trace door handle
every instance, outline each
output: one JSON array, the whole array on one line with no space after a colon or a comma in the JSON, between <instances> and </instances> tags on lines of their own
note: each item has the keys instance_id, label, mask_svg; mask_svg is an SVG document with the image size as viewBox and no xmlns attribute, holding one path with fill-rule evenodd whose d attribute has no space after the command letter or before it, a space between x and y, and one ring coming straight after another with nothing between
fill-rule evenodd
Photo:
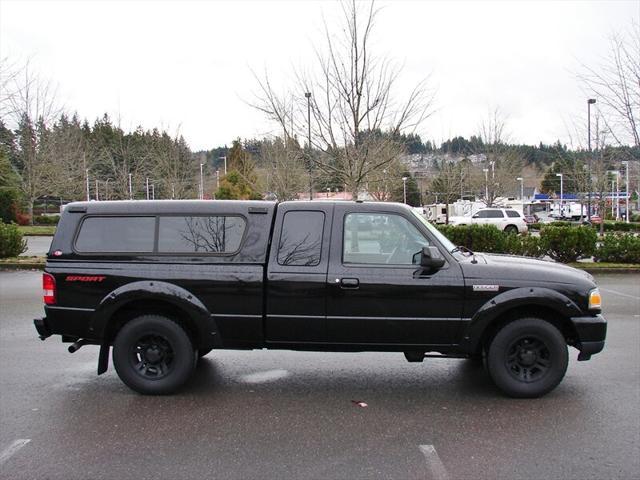
<instances>
[{"instance_id":1,"label":"door handle","mask_svg":"<svg viewBox=\"0 0 640 480\"><path fill-rule=\"evenodd\" d=\"M359 280L356 278L344 278L340 279L340 287L344 289L355 289L359 288Z\"/></svg>"}]
</instances>

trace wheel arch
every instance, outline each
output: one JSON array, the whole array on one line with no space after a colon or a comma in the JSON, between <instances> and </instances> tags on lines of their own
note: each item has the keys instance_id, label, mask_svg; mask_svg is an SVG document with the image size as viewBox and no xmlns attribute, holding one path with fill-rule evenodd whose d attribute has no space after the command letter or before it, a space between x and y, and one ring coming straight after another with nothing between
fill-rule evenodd
<instances>
[{"instance_id":1,"label":"wheel arch","mask_svg":"<svg viewBox=\"0 0 640 480\"><path fill-rule=\"evenodd\" d=\"M480 354L500 329L505 325L519 318L532 317L540 318L550 323L560 330L569 345L575 345L578 340L578 335L570 318L580 314L580 308L571 300L557 291L545 288L517 288L503 293L493 298L480 308L465 328L460 346L463 352L473 355Z\"/></svg>"},{"instance_id":2,"label":"wheel arch","mask_svg":"<svg viewBox=\"0 0 640 480\"><path fill-rule=\"evenodd\" d=\"M91 321L91 328L102 341L103 345L110 345L121 327L132 319L145 314L154 314L166 316L179 323L186 330L193 342L195 348L207 348L219 346L220 336L215 321L206 307L197 297L181 287L166 282L150 281L142 281L129 284L121 287L108 294L100 303Z\"/></svg>"}]
</instances>

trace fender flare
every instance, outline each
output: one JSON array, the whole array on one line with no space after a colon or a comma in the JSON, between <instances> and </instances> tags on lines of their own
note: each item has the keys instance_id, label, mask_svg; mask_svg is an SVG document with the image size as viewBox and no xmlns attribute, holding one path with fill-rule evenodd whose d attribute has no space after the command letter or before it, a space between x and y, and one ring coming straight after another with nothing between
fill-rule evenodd
<instances>
[{"instance_id":1,"label":"fender flare","mask_svg":"<svg viewBox=\"0 0 640 480\"><path fill-rule=\"evenodd\" d=\"M467 353L475 353L486 330L493 324L496 319L509 310L520 307L543 307L557 312L559 316L567 318L583 315L580 307L572 300L557 291L548 288L534 287L521 287L506 291L490 299L478 310L464 328L460 345L460 349Z\"/></svg>"},{"instance_id":2,"label":"fender flare","mask_svg":"<svg viewBox=\"0 0 640 480\"><path fill-rule=\"evenodd\" d=\"M91 320L89 328L97 337L102 339L103 344L107 343L106 333L111 319L115 312L130 303L141 300L156 300L169 303L187 314L198 335L198 346L203 348L220 347L222 343L217 325L206 306L194 295L187 290L174 284L160 281L137 281L122 286L112 291L101 300Z\"/></svg>"}]
</instances>

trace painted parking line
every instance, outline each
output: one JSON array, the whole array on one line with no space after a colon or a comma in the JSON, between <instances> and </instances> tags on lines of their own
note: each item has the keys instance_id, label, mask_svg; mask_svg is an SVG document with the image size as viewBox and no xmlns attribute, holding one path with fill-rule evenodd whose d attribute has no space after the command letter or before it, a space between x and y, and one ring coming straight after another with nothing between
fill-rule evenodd
<instances>
[{"instance_id":1,"label":"painted parking line","mask_svg":"<svg viewBox=\"0 0 640 480\"><path fill-rule=\"evenodd\" d=\"M29 439L17 439L1 452L0 453L0 465L4 464L7 460L23 447L27 445L31 440Z\"/></svg>"},{"instance_id":2,"label":"painted parking line","mask_svg":"<svg viewBox=\"0 0 640 480\"><path fill-rule=\"evenodd\" d=\"M428 480L449 480L449 475L444 465L440 459L433 445L420 445L419 447L425 458L427 464Z\"/></svg>"},{"instance_id":3,"label":"painted parking line","mask_svg":"<svg viewBox=\"0 0 640 480\"><path fill-rule=\"evenodd\" d=\"M599 290L607 293L611 293L624 297L635 299L640 299L640 296L636 296L628 294L627 294L613 290L608 289L604 288L599 288Z\"/></svg>"}]
</instances>

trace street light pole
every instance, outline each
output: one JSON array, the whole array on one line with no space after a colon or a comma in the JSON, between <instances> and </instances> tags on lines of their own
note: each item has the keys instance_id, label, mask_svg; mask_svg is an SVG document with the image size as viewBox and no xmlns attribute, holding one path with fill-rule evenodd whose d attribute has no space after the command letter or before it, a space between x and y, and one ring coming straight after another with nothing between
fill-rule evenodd
<instances>
[{"instance_id":1,"label":"street light pole","mask_svg":"<svg viewBox=\"0 0 640 480\"><path fill-rule=\"evenodd\" d=\"M98 201L99 201L99 181L96 177L95 184L95 200Z\"/></svg>"},{"instance_id":2,"label":"street light pole","mask_svg":"<svg viewBox=\"0 0 640 480\"><path fill-rule=\"evenodd\" d=\"M312 167L311 152L312 154L311 147L311 139L310 116L310 104L311 92L305 92L305 96L307 100L308 119L308 151L309 159L308 157L309 167L309 200L313 200L313 184Z\"/></svg>"},{"instance_id":3,"label":"street light pole","mask_svg":"<svg viewBox=\"0 0 640 480\"><path fill-rule=\"evenodd\" d=\"M227 173L227 158L226 156L222 156L217 158L220 160L224 160L224 174L226 177Z\"/></svg>"},{"instance_id":4,"label":"street light pole","mask_svg":"<svg viewBox=\"0 0 640 480\"><path fill-rule=\"evenodd\" d=\"M517 179L520 183L521 189L521 198L522 208L522 212L523 216L525 214L524 209L524 190L523 177L517 177Z\"/></svg>"},{"instance_id":5,"label":"street light pole","mask_svg":"<svg viewBox=\"0 0 640 480\"><path fill-rule=\"evenodd\" d=\"M90 195L89 176L89 170L87 167L86 172L86 200L89 201L90 199Z\"/></svg>"},{"instance_id":6,"label":"street light pole","mask_svg":"<svg viewBox=\"0 0 640 480\"><path fill-rule=\"evenodd\" d=\"M559 213L561 218L563 217L563 174L561 173L556 173L556 176L560 177L560 209Z\"/></svg>"},{"instance_id":7,"label":"street light pole","mask_svg":"<svg viewBox=\"0 0 640 480\"><path fill-rule=\"evenodd\" d=\"M200 162L200 182L199 195L199 199L202 200L204 195L204 191L203 174L203 168L204 164ZM225 158L225 168L226 166L226 156Z\"/></svg>"},{"instance_id":8,"label":"street light pole","mask_svg":"<svg viewBox=\"0 0 640 480\"><path fill-rule=\"evenodd\" d=\"M596 99L587 99L588 111L588 148L589 152L588 159L588 179L587 183L588 189L588 221L591 222L591 201L592 185L591 170L592 160L591 137L591 126L590 115L591 105L596 103Z\"/></svg>"},{"instance_id":9,"label":"street light pole","mask_svg":"<svg viewBox=\"0 0 640 480\"><path fill-rule=\"evenodd\" d=\"M130 173L128 174L129 180L129 195L131 201L133 199L132 190L132 174Z\"/></svg>"},{"instance_id":10,"label":"street light pole","mask_svg":"<svg viewBox=\"0 0 640 480\"><path fill-rule=\"evenodd\" d=\"M489 195L488 192L488 168L483 168L483 171L485 175L485 203L487 207L489 206L488 203L489 203L488 200Z\"/></svg>"},{"instance_id":11,"label":"street light pole","mask_svg":"<svg viewBox=\"0 0 640 480\"><path fill-rule=\"evenodd\" d=\"M402 177L403 185L403 196L404 202L406 205L407 201L407 196L406 183L408 179L408 177L404 176Z\"/></svg>"},{"instance_id":12,"label":"street light pole","mask_svg":"<svg viewBox=\"0 0 640 480\"><path fill-rule=\"evenodd\" d=\"M625 223L629 223L629 186L629 161L623 161L621 162L625 167L625 198Z\"/></svg>"},{"instance_id":13,"label":"street light pole","mask_svg":"<svg viewBox=\"0 0 640 480\"><path fill-rule=\"evenodd\" d=\"M150 194L149 179L150 178L146 177L146 199L149 200L150 198Z\"/></svg>"}]
</instances>

